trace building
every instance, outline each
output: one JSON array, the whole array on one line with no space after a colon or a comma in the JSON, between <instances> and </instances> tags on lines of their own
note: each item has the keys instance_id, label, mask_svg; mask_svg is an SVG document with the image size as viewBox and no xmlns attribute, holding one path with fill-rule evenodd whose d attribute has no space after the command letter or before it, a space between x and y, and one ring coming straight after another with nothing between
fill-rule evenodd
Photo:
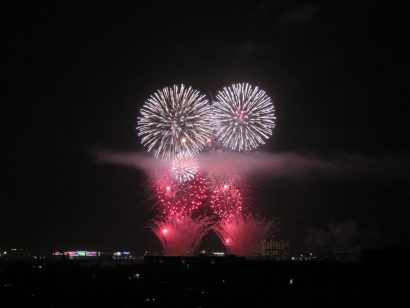
<instances>
[{"instance_id":1,"label":"building","mask_svg":"<svg viewBox=\"0 0 410 308\"><path fill-rule=\"evenodd\" d=\"M72 259L93 259L99 257L101 253L97 251L86 251L80 250L82 251L70 251L58 252L58 251L53 253L53 257L58 258L60 258L65 259L63 258Z\"/></svg>"},{"instance_id":2,"label":"building","mask_svg":"<svg viewBox=\"0 0 410 308\"><path fill-rule=\"evenodd\" d=\"M117 251L112 254L112 258L116 260L125 260L132 259L132 257L131 252L127 251Z\"/></svg>"},{"instance_id":3,"label":"building","mask_svg":"<svg viewBox=\"0 0 410 308\"><path fill-rule=\"evenodd\" d=\"M268 239L266 239L257 244L256 254L257 256L273 258L277 260L285 260L289 259L290 251L289 253L290 248L290 244L288 240Z\"/></svg>"},{"instance_id":4,"label":"building","mask_svg":"<svg viewBox=\"0 0 410 308\"><path fill-rule=\"evenodd\" d=\"M123 260L133 260L136 258L128 251L107 252L93 251L80 250L78 251L57 251L52 254L53 259L60 260L58 259L65 260L63 259L70 260L98 260L102 261Z\"/></svg>"}]
</instances>

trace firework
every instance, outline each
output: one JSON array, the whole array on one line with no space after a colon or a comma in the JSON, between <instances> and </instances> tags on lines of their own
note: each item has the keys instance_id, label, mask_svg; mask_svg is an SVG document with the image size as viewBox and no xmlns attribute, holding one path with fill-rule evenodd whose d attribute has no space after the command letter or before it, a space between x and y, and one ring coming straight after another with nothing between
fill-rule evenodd
<instances>
[{"instance_id":1,"label":"firework","mask_svg":"<svg viewBox=\"0 0 410 308\"><path fill-rule=\"evenodd\" d=\"M213 108L213 120L215 123L216 131L215 136L223 146L240 151L255 149L267 139L271 136L275 123L274 107L269 96L263 91L246 83L242 83L226 87L216 95L216 99L212 106Z\"/></svg>"},{"instance_id":2,"label":"firework","mask_svg":"<svg viewBox=\"0 0 410 308\"><path fill-rule=\"evenodd\" d=\"M154 93L145 103L141 109L141 117L138 118L138 134L141 138L142 144L148 148L148 151L153 151L155 157L165 160L172 160L179 153L185 151L189 152L193 154L197 153L204 147L211 136L211 130L210 119L211 109L206 98L197 91L192 89L191 87L187 88L183 85L177 86L175 85L171 88L167 87Z\"/></svg>"},{"instance_id":3,"label":"firework","mask_svg":"<svg viewBox=\"0 0 410 308\"><path fill-rule=\"evenodd\" d=\"M154 181L154 188L158 206L162 216L166 217L170 216L175 217L190 215L201 207L203 204L207 195L204 178L199 174L195 175L192 180L181 183L170 176L164 175L157 177Z\"/></svg>"},{"instance_id":4,"label":"firework","mask_svg":"<svg viewBox=\"0 0 410 308\"><path fill-rule=\"evenodd\" d=\"M258 243L268 235L272 228L274 222L259 217L255 217L250 214L246 214L240 213L222 221L213 227L213 229L219 237L226 248L228 253L243 256L248 256L255 252L257 243Z\"/></svg>"},{"instance_id":5,"label":"firework","mask_svg":"<svg viewBox=\"0 0 410 308\"><path fill-rule=\"evenodd\" d=\"M196 159L193 155L188 152L184 151L184 152L179 153L173 161L171 166L171 170L174 177L180 182L184 182L193 179L195 175L198 171L198 164Z\"/></svg>"},{"instance_id":6,"label":"firework","mask_svg":"<svg viewBox=\"0 0 410 308\"><path fill-rule=\"evenodd\" d=\"M202 238L209 230L211 225L210 223L210 219L206 217L199 217L194 219L188 215L182 215L177 217L171 216L154 221L151 227L153 231L160 241L162 245L166 255L190 255L194 254Z\"/></svg>"},{"instance_id":7,"label":"firework","mask_svg":"<svg viewBox=\"0 0 410 308\"><path fill-rule=\"evenodd\" d=\"M243 208L243 201L242 196L240 190L230 183L222 183L214 187L210 199L210 206L215 214L222 220L227 220L237 215L242 212Z\"/></svg>"}]
</instances>

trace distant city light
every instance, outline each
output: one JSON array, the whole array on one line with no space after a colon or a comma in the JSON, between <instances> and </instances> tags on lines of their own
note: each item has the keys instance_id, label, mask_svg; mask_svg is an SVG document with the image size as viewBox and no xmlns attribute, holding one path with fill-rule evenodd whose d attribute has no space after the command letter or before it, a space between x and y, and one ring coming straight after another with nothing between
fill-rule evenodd
<instances>
[{"instance_id":1,"label":"distant city light","mask_svg":"<svg viewBox=\"0 0 410 308\"><path fill-rule=\"evenodd\" d=\"M135 274L131 274L133 275L128 278L130 279L140 279L141 278L141 274L137 273L133 273Z\"/></svg>"},{"instance_id":2,"label":"distant city light","mask_svg":"<svg viewBox=\"0 0 410 308\"><path fill-rule=\"evenodd\" d=\"M213 252L213 255L218 256L223 256L226 254L223 252Z\"/></svg>"},{"instance_id":3,"label":"distant city light","mask_svg":"<svg viewBox=\"0 0 410 308\"><path fill-rule=\"evenodd\" d=\"M86 253L88 252L84 251L78 251L77 254L79 256L86 256Z\"/></svg>"},{"instance_id":4,"label":"distant city light","mask_svg":"<svg viewBox=\"0 0 410 308\"><path fill-rule=\"evenodd\" d=\"M131 253L128 251L122 251L124 252L119 251L118 252L114 252L113 255L116 256L129 256Z\"/></svg>"},{"instance_id":5,"label":"distant city light","mask_svg":"<svg viewBox=\"0 0 410 308\"><path fill-rule=\"evenodd\" d=\"M71 258L76 257L95 257L100 256L100 252L94 251L65 251L64 253L56 252L52 254L55 256L60 256L62 255L67 256Z\"/></svg>"}]
</instances>

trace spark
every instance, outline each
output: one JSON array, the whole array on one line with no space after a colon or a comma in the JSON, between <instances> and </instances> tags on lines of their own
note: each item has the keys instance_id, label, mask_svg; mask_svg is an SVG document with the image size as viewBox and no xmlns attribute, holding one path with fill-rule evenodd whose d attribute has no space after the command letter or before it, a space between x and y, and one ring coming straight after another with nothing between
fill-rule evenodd
<instances>
[{"instance_id":1,"label":"spark","mask_svg":"<svg viewBox=\"0 0 410 308\"><path fill-rule=\"evenodd\" d=\"M166 255L191 255L195 253L203 236L210 230L211 222L208 217L203 217L193 218L188 215L181 215L177 217L171 215L167 217L155 220L151 226L154 233L158 238L162 245Z\"/></svg>"},{"instance_id":2,"label":"spark","mask_svg":"<svg viewBox=\"0 0 410 308\"><path fill-rule=\"evenodd\" d=\"M190 215L201 208L207 196L207 190L205 184L205 180L203 176L199 174L195 175L193 179L182 183L174 179L170 176L164 174L154 179L153 186L155 194L157 200L157 204L162 216L170 216L177 217L186 215Z\"/></svg>"},{"instance_id":3,"label":"spark","mask_svg":"<svg viewBox=\"0 0 410 308\"><path fill-rule=\"evenodd\" d=\"M222 220L226 220L242 212L243 208L243 200L242 195L240 190L232 184L221 184L223 185L216 186L213 190L210 199L210 206L214 213Z\"/></svg>"},{"instance_id":4,"label":"spark","mask_svg":"<svg viewBox=\"0 0 410 308\"><path fill-rule=\"evenodd\" d=\"M183 84L179 86L175 85L172 87L167 87L152 94L144 104L140 111L141 115L138 119L137 131L142 143L149 151L153 151L155 158L160 158L163 160L169 161L176 157L179 152L186 151L196 155L206 144L207 140L210 138L212 129L210 124L211 112L211 108L206 97L190 87L186 88Z\"/></svg>"},{"instance_id":5,"label":"spark","mask_svg":"<svg viewBox=\"0 0 410 308\"><path fill-rule=\"evenodd\" d=\"M198 171L198 164L196 159L193 155L185 151L178 154L172 163L171 168L172 173L176 179L180 182L184 182L193 179L195 175Z\"/></svg>"},{"instance_id":6,"label":"spark","mask_svg":"<svg viewBox=\"0 0 410 308\"><path fill-rule=\"evenodd\" d=\"M224 147L239 151L245 151L255 149L272 135L272 130L275 126L275 110L270 98L263 90L246 83L239 83L228 87L224 87L223 90L219 91L212 106L213 110L213 119L216 130L215 136Z\"/></svg>"},{"instance_id":7,"label":"spark","mask_svg":"<svg viewBox=\"0 0 410 308\"><path fill-rule=\"evenodd\" d=\"M274 223L273 221L269 221L264 218L259 217L255 217L251 214L246 214L240 213L230 217L229 219L223 220L216 224L213 229L219 237L226 248L228 253L243 256L248 256L255 252L256 246L262 239L266 238L271 231Z\"/></svg>"}]
</instances>

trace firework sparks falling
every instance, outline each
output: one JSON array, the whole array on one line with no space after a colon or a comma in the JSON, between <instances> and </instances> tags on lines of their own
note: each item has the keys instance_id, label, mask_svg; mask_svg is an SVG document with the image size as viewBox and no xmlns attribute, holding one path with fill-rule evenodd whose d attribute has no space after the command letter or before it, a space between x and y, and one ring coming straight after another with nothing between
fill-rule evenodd
<instances>
[{"instance_id":1,"label":"firework sparks falling","mask_svg":"<svg viewBox=\"0 0 410 308\"><path fill-rule=\"evenodd\" d=\"M212 228L222 240L229 254L250 255L258 241L265 237L272 227L272 222L245 213L242 193L239 187L243 188L239 182L237 169L233 172L224 166L210 168L198 154L205 146L209 152L222 146L237 151L246 151L255 149L269 138L275 125L275 110L270 98L264 91L245 83L223 88L218 94L211 107L206 98L197 91L182 85L164 88L151 95L141 109L137 129L142 145L157 158L161 159L161 174L155 177L153 183L159 214L151 227L161 242L167 255L179 255L192 254L205 234ZM210 217L198 216L211 211ZM203 174L207 175L207 184Z\"/></svg>"},{"instance_id":2,"label":"firework sparks falling","mask_svg":"<svg viewBox=\"0 0 410 308\"><path fill-rule=\"evenodd\" d=\"M232 184L228 183L222 183L214 188L211 195L210 202L210 206L215 214L222 220L228 220L242 212L243 208L243 201L241 193L239 189Z\"/></svg>"},{"instance_id":3,"label":"firework sparks falling","mask_svg":"<svg viewBox=\"0 0 410 308\"><path fill-rule=\"evenodd\" d=\"M203 236L209 231L211 225L209 217L199 217L195 219L188 215L183 215L178 217L170 216L156 220L151 226L153 231L160 241L162 245L166 255L190 255L194 254Z\"/></svg>"},{"instance_id":4,"label":"firework sparks falling","mask_svg":"<svg viewBox=\"0 0 410 308\"><path fill-rule=\"evenodd\" d=\"M195 175L198 171L198 164L196 159L193 155L188 152L184 151L184 152L179 153L173 161L171 166L171 170L174 177L180 182L184 182L193 179Z\"/></svg>"},{"instance_id":5,"label":"firework sparks falling","mask_svg":"<svg viewBox=\"0 0 410 308\"><path fill-rule=\"evenodd\" d=\"M138 134L141 138L141 143L148 148L148 151L153 151L156 158L160 158L164 160L172 160L179 153L183 151L187 151L194 154L197 153L204 147L211 136L211 129L210 120L211 108L206 97L190 87L186 89L184 85L177 86L175 85L171 88L167 87L154 93L145 103L141 109L141 117L138 118Z\"/></svg>"},{"instance_id":6,"label":"firework sparks falling","mask_svg":"<svg viewBox=\"0 0 410 308\"><path fill-rule=\"evenodd\" d=\"M225 88L217 94L216 99L212 106L213 108L213 118L216 128L216 138L220 141L223 146L240 151L249 150L257 148L260 144L264 144L265 140L269 138L275 125L274 107L269 96L264 91L245 83L240 83Z\"/></svg>"},{"instance_id":7,"label":"firework sparks falling","mask_svg":"<svg viewBox=\"0 0 410 308\"><path fill-rule=\"evenodd\" d=\"M226 248L228 253L243 256L248 256L255 252L256 245L270 233L273 226L273 222L259 217L254 217L253 215L241 213L230 217L228 220L223 220L213 227L213 229L219 237Z\"/></svg>"},{"instance_id":8,"label":"firework sparks falling","mask_svg":"<svg viewBox=\"0 0 410 308\"><path fill-rule=\"evenodd\" d=\"M186 215L190 215L201 207L207 195L204 177L197 173L192 180L181 183L169 176L164 175L155 179L154 186L156 198L159 206L160 211L163 216L178 217Z\"/></svg>"}]
</instances>

